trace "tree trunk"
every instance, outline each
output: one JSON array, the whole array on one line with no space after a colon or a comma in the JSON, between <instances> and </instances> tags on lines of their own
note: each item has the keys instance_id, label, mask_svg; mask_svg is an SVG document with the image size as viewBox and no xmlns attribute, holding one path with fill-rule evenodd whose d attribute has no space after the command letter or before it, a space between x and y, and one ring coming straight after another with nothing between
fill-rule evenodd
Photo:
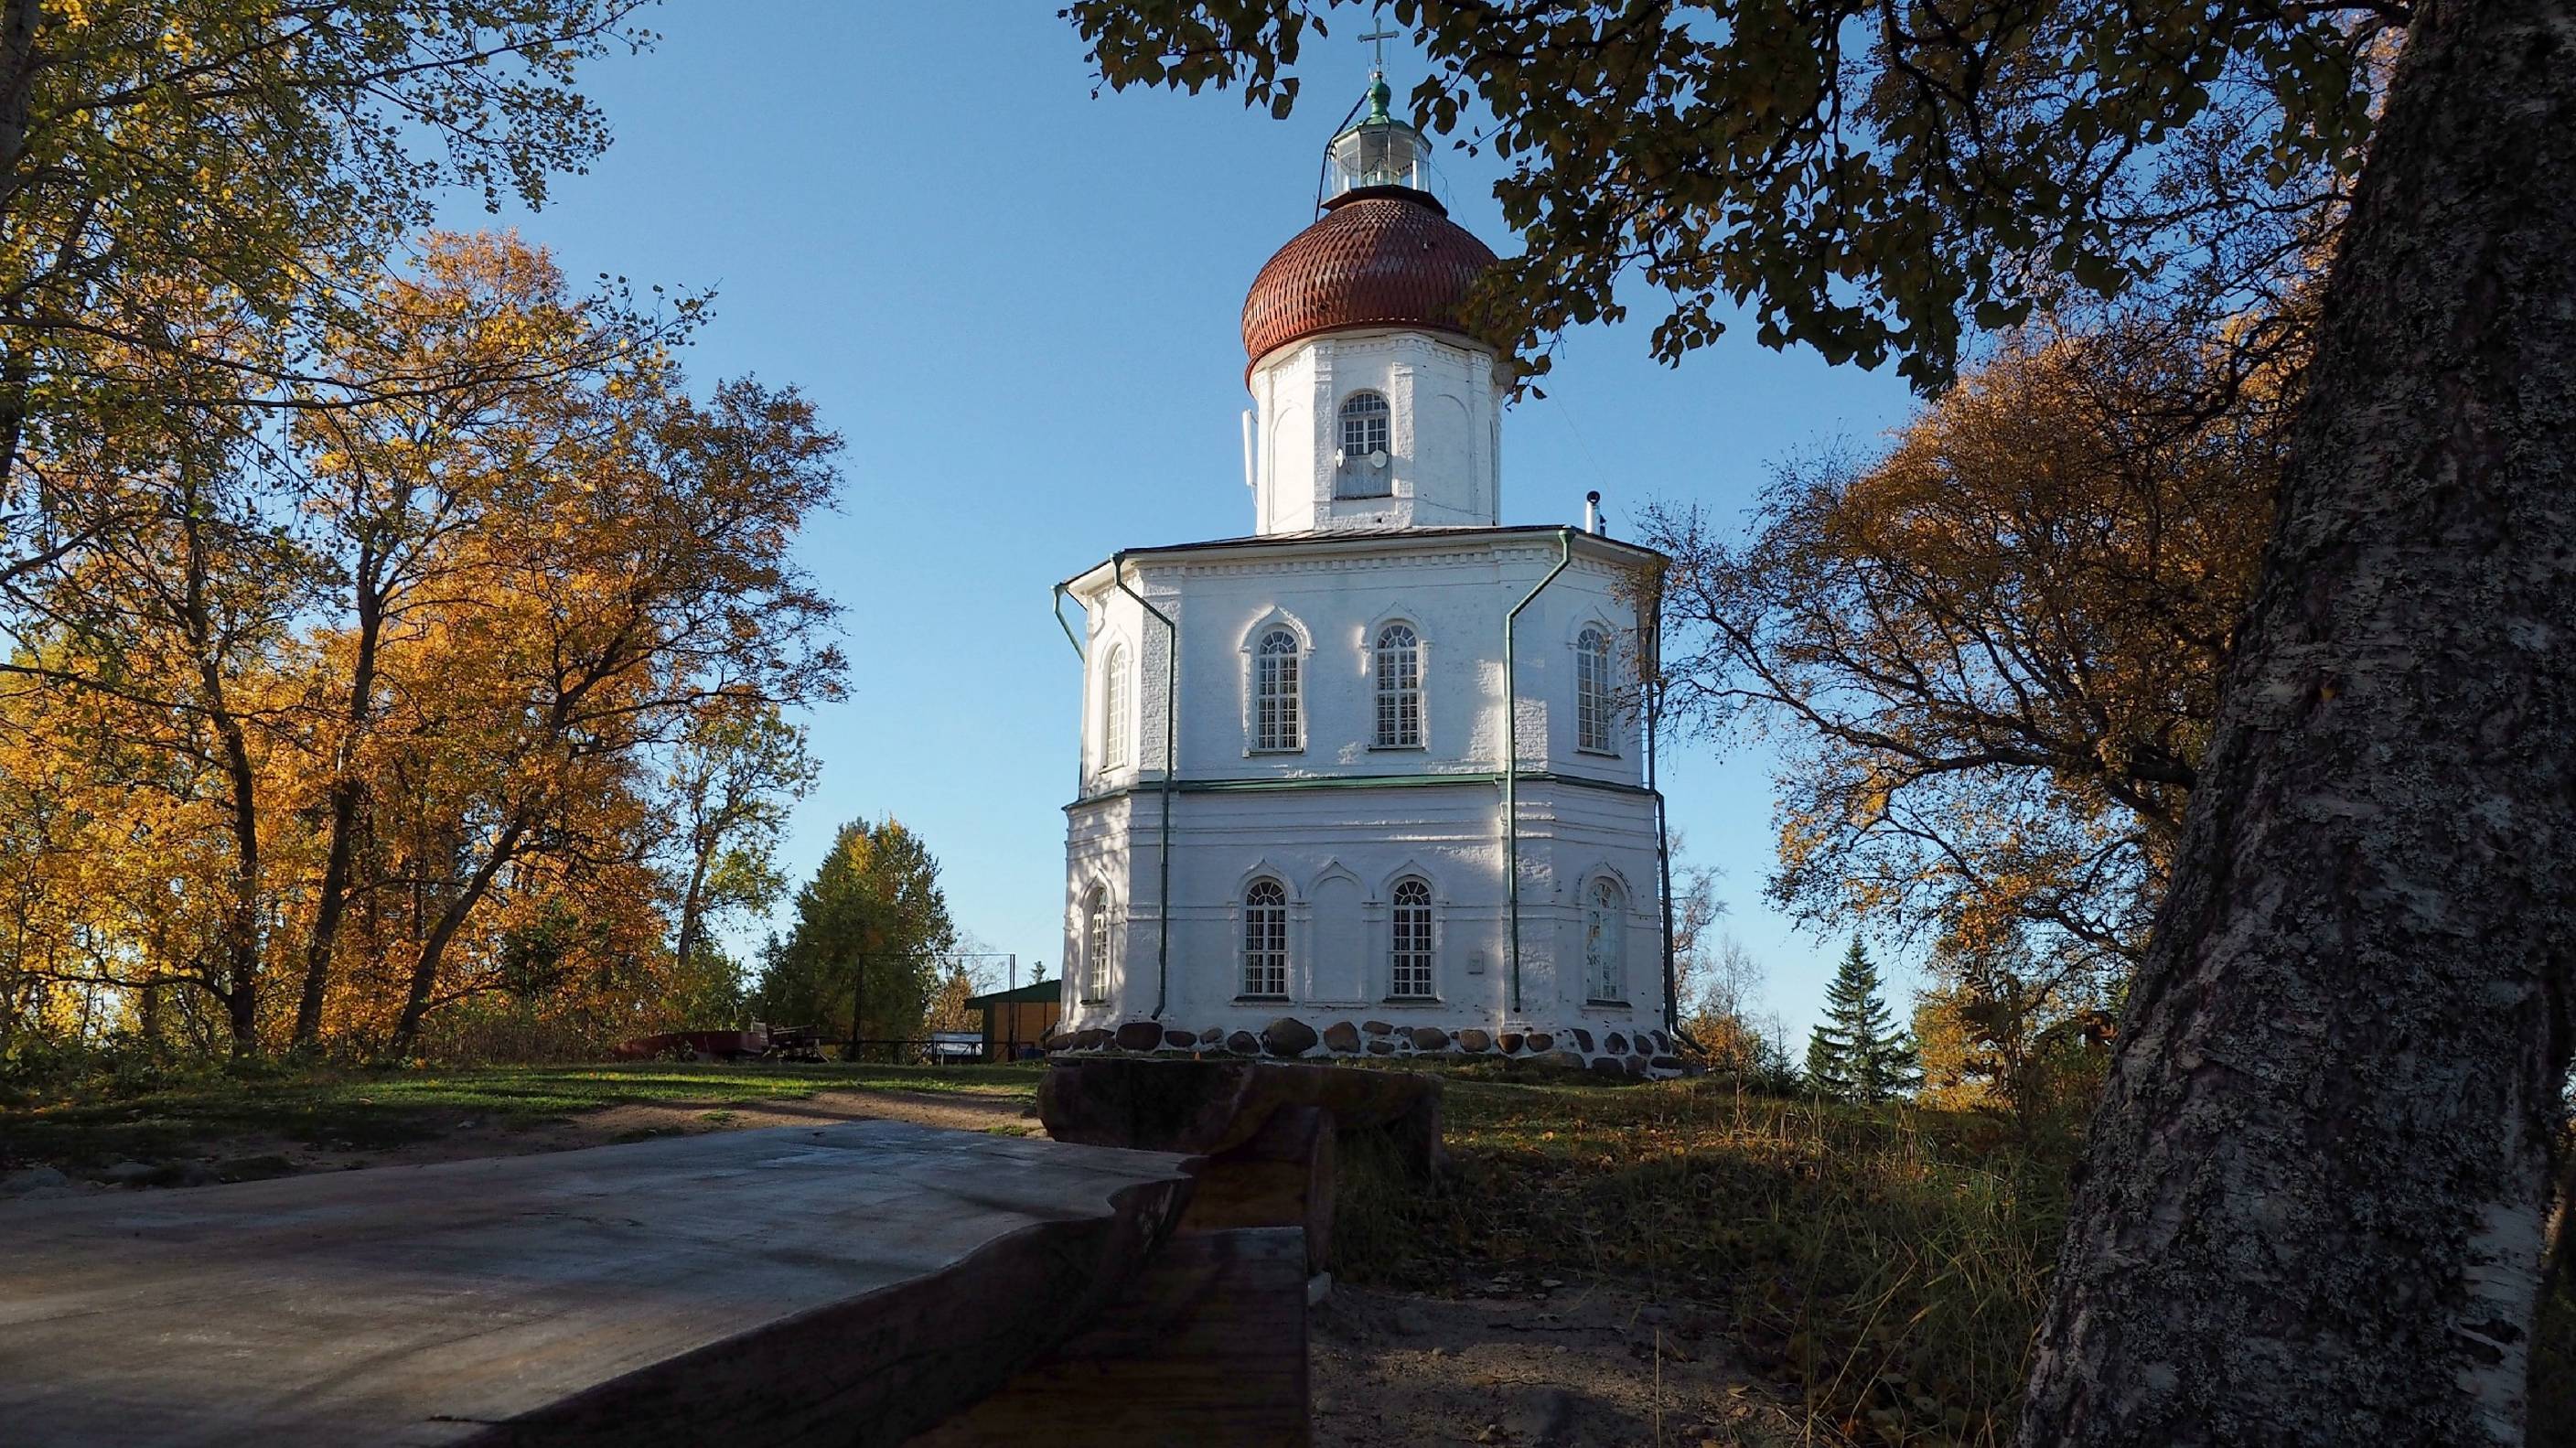
<instances>
[{"instance_id":1,"label":"tree trunk","mask_svg":"<svg viewBox=\"0 0 2576 1448\"><path fill-rule=\"evenodd\" d=\"M218 637L208 593L210 570L193 482L182 495L181 532L185 547L182 623L195 652L202 709L216 736L228 793L228 820L235 845L232 897L224 923L225 991L232 1056L246 1058L258 1054L257 1014L263 947L260 919L264 888L256 773L242 721L230 710L224 670L224 643Z\"/></svg>"},{"instance_id":2,"label":"tree trunk","mask_svg":"<svg viewBox=\"0 0 2576 1448\"><path fill-rule=\"evenodd\" d=\"M331 792L330 831L293 1038L294 1047L307 1050L319 1044L323 1009L341 921L345 912L353 860L358 809L366 789L355 765L355 754L370 719L384 601L380 586L381 560L371 544L363 545L355 575L355 608L358 624L353 671L344 723L347 732L334 758L335 777Z\"/></svg>"},{"instance_id":3,"label":"tree trunk","mask_svg":"<svg viewBox=\"0 0 2576 1448\"><path fill-rule=\"evenodd\" d=\"M226 919L227 995L232 1055L242 1058L258 1055L257 1010L263 947L259 919L262 902L262 876L255 783L245 737L238 721L225 714L217 718L231 789L231 821L235 844L234 896Z\"/></svg>"},{"instance_id":4,"label":"tree trunk","mask_svg":"<svg viewBox=\"0 0 2576 1448\"><path fill-rule=\"evenodd\" d=\"M26 182L26 143L36 71L35 36L42 9L40 0L0 0L0 217L14 234L21 229L15 203ZM14 476L27 416L31 371L24 340L0 328L0 493L5 493Z\"/></svg>"},{"instance_id":5,"label":"tree trunk","mask_svg":"<svg viewBox=\"0 0 2576 1448\"><path fill-rule=\"evenodd\" d=\"M0 4L0 215L5 215L26 183L24 166L37 64L35 39L43 8L40 0L7 0Z\"/></svg>"},{"instance_id":6,"label":"tree trunk","mask_svg":"<svg viewBox=\"0 0 2576 1448\"><path fill-rule=\"evenodd\" d=\"M2328 287L2324 327L2286 466L2275 533L2093 1135L2036 1354L2020 1444L2451 1444L2520 1442L2555 1108L2570 1049L2570 962L2576 955L2576 514L2568 467L2576 398L2576 22L2564 1L2422 2Z\"/></svg>"},{"instance_id":7,"label":"tree trunk","mask_svg":"<svg viewBox=\"0 0 2576 1448\"><path fill-rule=\"evenodd\" d=\"M432 1003L445 949L485 894L501 867L512 859L529 823L529 812L524 809L514 814L467 885L441 913L417 952L405 1002L387 1051L396 1058L409 1055L416 1046L422 1024Z\"/></svg>"},{"instance_id":8,"label":"tree trunk","mask_svg":"<svg viewBox=\"0 0 2576 1448\"><path fill-rule=\"evenodd\" d=\"M675 941L675 960L681 971L687 969L702 936L706 883L711 869L714 844L707 831L701 830L693 845L690 873L683 893Z\"/></svg>"}]
</instances>

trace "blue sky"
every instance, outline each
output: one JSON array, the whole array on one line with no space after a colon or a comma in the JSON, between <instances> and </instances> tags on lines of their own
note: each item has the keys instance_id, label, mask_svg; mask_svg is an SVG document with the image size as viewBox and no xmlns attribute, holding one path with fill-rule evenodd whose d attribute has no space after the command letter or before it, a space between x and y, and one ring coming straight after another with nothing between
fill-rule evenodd
<instances>
[{"instance_id":1,"label":"blue sky","mask_svg":"<svg viewBox=\"0 0 2576 1448\"><path fill-rule=\"evenodd\" d=\"M1056 964L1064 804L1074 784L1078 663L1048 614L1050 584L1117 549L1250 532L1237 418L1245 403L1237 316L1260 262L1310 220L1322 142L1366 80L1365 48L1341 34L1306 48L1306 102L1285 122L1245 111L1231 95L1102 94L1053 0L906 7L875 0L677 0L646 18L665 39L652 53L604 59L583 78L618 139L587 176L560 178L544 212L503 216L580 279L599 272L720 294L690 366L700 383L746 373L801 387L848 442L843 510L815 522L802 546L805 564L842 604L851 696L809 718L823 779L798 811L784 862L801 879L843 820L891 813L922 833L941 860L953 915L992 948ZM1782 456L1828 438L1871 439L1907 414L1899 380L1760 348L1742 328L1670 370L1647 358L1651 297L1635 322L1566 337L1544 400L1519 404L1504 422L1504 522L1573 521L1592 488L1606 494L1613 531L1647 498L1688 499L1740 513ZM1756 749L1681 743L1665 755L1672 818L1696 858L1721 865L1729 928L1766 964L1769 1001L1803 1040L1842 942L1800 934L1761 898L1774 840L1767 764ZM1489 194L1490 158L1442 157L1452 214L1502 252L1515 250ZM1389 50L1399 95L1420 70ZM756 921L733 933L748 948L768 926ZM447 224L494 224L463 208Z\"/></svg>"}]
</instances>

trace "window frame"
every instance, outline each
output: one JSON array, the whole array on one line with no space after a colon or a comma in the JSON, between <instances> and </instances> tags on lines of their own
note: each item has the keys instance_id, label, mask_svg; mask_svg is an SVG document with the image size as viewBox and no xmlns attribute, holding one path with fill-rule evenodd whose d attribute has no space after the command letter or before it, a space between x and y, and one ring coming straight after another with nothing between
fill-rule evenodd
<instances>
[{"instance_id":1,"label":"window frame","mask_svg":"<svg viewBox=\"0 0 2576 1448\"><path fill-rule=\"evenodd\" d=\"M1587 622L1578 629L1573 644L1575 658L1576 753L1616 758L1618 712L1612 680L1615 643L1612 629L1597 622ZM1586 642L1595 639L1599 640L1597 648Z\"/></svg>"},{"instance_id":2,"label":"window frame","mask_svg":"<svg viewBox=\"0 0 2576 1448\"><path fill-rule=\"evenodd\" d=\"M1250 731L1249 752L1257 754L1296 754L1305 750L1305 713L1302 700L1305 647L1297 631L1281 621L1263 625L1252 645L1248 706ZM1273 643L1284 641L1284 648L1272 649ZM1284 732L1274 729L1284 721Z\"/></svg>"},{"instance_id":3,"label":"window frame","mask_svg":"<svg viewBox=\"0 0 2576 1448\"><path fill-rule=\"evenodd\" d=\"M1423 1003L1439 1001L1437 966L1437 929L1433 893L1427 880L1416 874L1399 878L1389 892L1389 966L1387 999L1388 1003ZM1408 991L1408 975L1418 975L1418 989ZM1409 891L1419 898L1407 899Z\"/></svg>"},{"instance_id":4,"label":"window frame","mask_svg":"<svg viewBox=\"0 0 2576 1448\"><path fill-rule=\"evenodd\" d=\"M1085 898L1085 915L1083 974L1079 1004L1087 1005L1105 1003L1108 998L1107 968L1114 938L1107 891L1104 885L1094 885Z\"/></svg>"},{"instance_id":5,"label":"window frame","mask_svg":"<svg viewBox=\"0 0 2576 1448\"><path fill-rule=\"evenodd\" d=\"M1625 884L1606 872L1588 879L1583 890L1581 919L1587 1004L1611 1006L1627 1005L1627 937L1629 894Z\"/></svg>"},{"instance_id":6,"label":"window frame","mask_svg":"<svg viewBox=\"0 0 2576 1448\"><path fill-rule=\"evenodd\" d=\"M1391 399L1375 388L1360 388L1344 396L1335 409L1335 437L1341 461L1335 491L1336 499L1379 498L1393 495L1393 468L1372 468L1366 460L1372 452L1385 452L1393 460ZM1353 426L1360 427L1359 445L1354 447ZM1365 489L1351 487L1353 480L1366 484ZM1362 404L1374 402L1374 410L1365 409Z\"/></svg>"},{"instance_id":7,"label":"window frame","mask_svg":"<svg viewBox=\"0 0 2576 1448\"><path fill-rule=\"evenodd\" d=\"M1265 874L1247 882L1240 897L1242 914L1239 942L1238 1000L1289 1000L1288 895L1284 882Z\"/></svg>"},{"instance_id":8,"label":"window frame","mask_svg":"<svg viewBox=\"0 0 2576 1448\"><path fill-rule=\"evenodd\" d=\"M1370 650L1372 722L1371 750L1421 750L1427 748L1426 698L1424 685L1425 653L1420 631L1407 620L1393 619L1378 625ZM1401 630L1407 642L1390 649L1387 639ZM1400 737L1408 704L1410 714L1411 738ZM1400 664L1406 679L1391 679L1390 662ZM1391 716L1397 727L1397 738L1388 735Z\"/></svg>"},{"instance_id":9,"label":"window frame","mask_svg":"<svg viewBox=\"0 0 2576 1448\"><path fill-rule=\"evenodd\" d=\"M1336 408L1337 446L1346 458L1363 457L1374 450L1392 453L1392 405L1384 393L1374 388L1359 388L1344 396ZM1354 423L1361 429L1358 440L1362 445L1354 449L1352 431ZM1366 407L1367 403L1374 403L1374 409Z\"/></svg>"},{"instance_id":10,"label":"window frame","mask_svg":"<svg viewBox=\"0 0 2576 1448\"><path fill-rule=\"evenodd\" d=\"M1128 767L1133 734L1127 675L1128 651L1123 643L1112 643L1104 658L1102 680L1100 768L1103 772Z\"/></svg>"}]
</instances>

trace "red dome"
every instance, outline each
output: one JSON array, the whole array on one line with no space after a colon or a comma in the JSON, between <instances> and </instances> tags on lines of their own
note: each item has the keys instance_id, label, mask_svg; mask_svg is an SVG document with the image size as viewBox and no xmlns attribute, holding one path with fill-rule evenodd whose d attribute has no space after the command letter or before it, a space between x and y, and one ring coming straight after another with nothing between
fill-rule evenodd
<instances>
[{"instance_id":1,"label":"red dome","mask_svg":"<svg viewBox=\"0 0 2576 1448\"><path fill-rule=\"evenodd\" d=\"M1251 364L1285 344L1322 333L1358 327L1412 327L1472 336L1459 319L1460 307L1480 272L1497 258L1478 238L1450 220L1429 197L1405 188L1381 186L1348 192L1329 201L1327 214L1289 241L1261 269L1246 300L1242 318L1243 341Z\"/></svg>"}]
</instances>

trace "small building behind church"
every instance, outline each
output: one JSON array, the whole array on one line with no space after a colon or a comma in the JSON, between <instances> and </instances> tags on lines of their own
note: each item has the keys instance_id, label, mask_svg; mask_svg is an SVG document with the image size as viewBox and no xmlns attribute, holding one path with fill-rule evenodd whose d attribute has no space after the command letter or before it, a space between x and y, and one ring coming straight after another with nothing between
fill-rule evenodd
<instances>
[{"instance_id":1,"label":"small building behind church","mask_svg":"<svg viewBox=\"0 0 2576 1448\"><path fill-rule=\"evenodd\" d=\"M1511 1053L1636 1075L1671 1071L1660 814L1634 688L1660 554L1586 527L1500 524L1505 358L1460 322L1460 303L1494 253L1449 217L1428 183L1424 138L1387 112L1388 86L1374 75L1363 115L1329 143L1318 219L1260 269L1243 309L1252 530L1239 538L1127 548L1060 585L1082 612L1083 697L1079 792L1068 808L1062 1047L1317 1057Z\"/></svg>"},{"instance_id":2,"label":"small building behind church","mask_svg":"<svg viewBox=\"0 0 2576 1448\"><path fill-rule=\"evenodd\" d=\"M964 1004L969 1011L980 1013L982 1056L987 1061L1004 1062L1022 1060L1058 1031L1062 1014L1061 979L1040 981L967 998Z\"/></svg>"}]
</instances>

